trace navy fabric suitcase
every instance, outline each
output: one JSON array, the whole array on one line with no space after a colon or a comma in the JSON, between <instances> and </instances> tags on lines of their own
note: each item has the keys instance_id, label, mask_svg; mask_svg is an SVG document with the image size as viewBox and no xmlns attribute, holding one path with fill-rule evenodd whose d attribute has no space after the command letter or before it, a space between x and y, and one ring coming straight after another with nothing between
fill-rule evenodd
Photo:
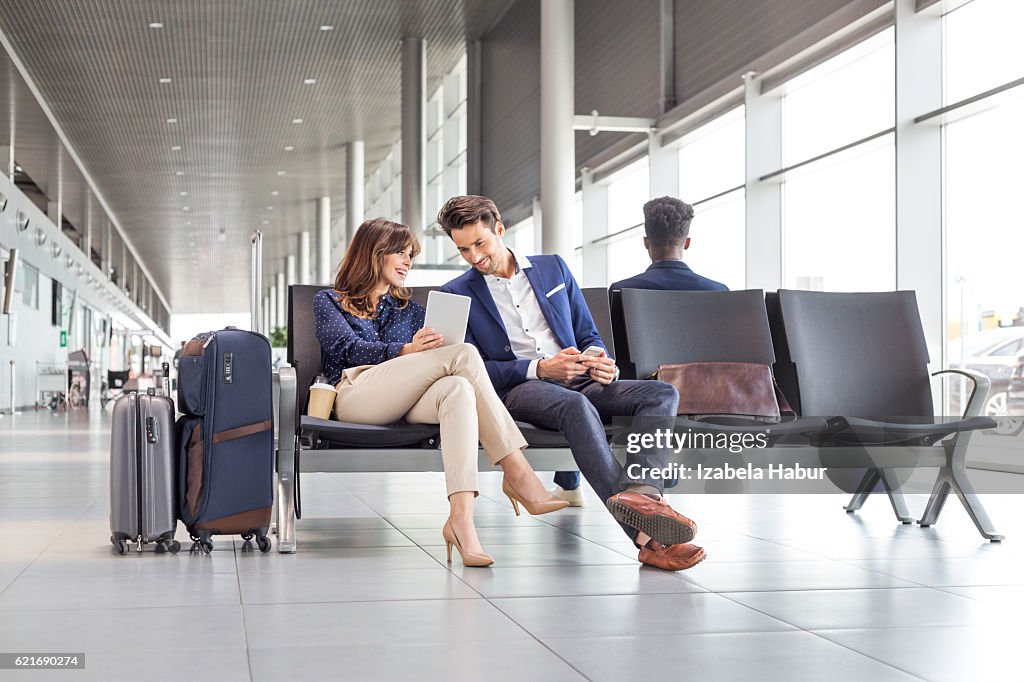
<instances>
[{"instance_id":1,"label":"navy fabric suitcase","mask_svg":"<svg viewBox=\"0 0 1024 682\"><path fill-rule=\"evenodd\" d=\"M228 328L198 335L186 344L179 361L178 408L185 415L178 420L179 444L179 513L197 547L208 553L213 547L211 536L238 534L248 541L255 537L261 551L269 551L271 544L268 537L273 500L273 412L271 350L267 337L252 332Z\"/></svg>"}]
</instances>

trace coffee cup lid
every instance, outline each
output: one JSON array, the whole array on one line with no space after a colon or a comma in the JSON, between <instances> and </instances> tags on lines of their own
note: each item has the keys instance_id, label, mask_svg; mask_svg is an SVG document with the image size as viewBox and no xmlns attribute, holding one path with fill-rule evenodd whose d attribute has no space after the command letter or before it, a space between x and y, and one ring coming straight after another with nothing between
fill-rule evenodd
<instances>
[{"instance_id":1,"label":"coffee cup lid","mask_svg":"<svg viewBox=\"0 0 1024 682\"><path fill-rule=\"evenodd\" d=\"M336 389L332 384L318 382L312 385L311 388L318 388L324 390L336 391Z\"/></svg>"}]
</instances>

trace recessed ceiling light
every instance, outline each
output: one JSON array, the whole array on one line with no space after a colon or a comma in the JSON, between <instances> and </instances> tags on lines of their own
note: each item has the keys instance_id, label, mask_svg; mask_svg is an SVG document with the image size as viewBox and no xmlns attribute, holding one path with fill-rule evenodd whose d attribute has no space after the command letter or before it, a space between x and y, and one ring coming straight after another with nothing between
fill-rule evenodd
<instances>
[{"instance_id":1,"label":"recessed ceiling light","mask_svg":"<svg viewBox=\"0 0 1024 682\"><path fill-rule=\"evenodd\" d=\"M272 197L273 196L278 196L279 194L279 192L275 190L271 192Z\"/></svg>"},{"instance_id":2,"label":"recessed ceiling light","mask_svg":"<svg viewBox=\"0 0 1024 682\"><path fill-rule=\"evenodd\" d=\"M306 85L311 85L316 83L316 79L312 78L307 78L302 82Z\"/></svg>"},{"instance_id":3,"label":"recessed ceiling light","mask_svg":"<svg viewBox=\"0 0 1024 682\"><path fill-rule=\"evenodd\" d=\"M181 150L181 146L179 145L175 145L171 147L172 152L173 151L179 151Z\"/></svg>"},{"instance_id":4,"label":"recessed ceiling light","mask_svg":"<svg viewBox=\"0 0 1024 682\"><path fill-rule=\"evenodd\" d=\"M179 194L181 196L187 196L187 191L180 191Z\"/></svg>"},{"instance_id":5,"label":"recessed ceiling light","mask_svg":"<svg viewBox=\"0 0 1024 682\"><path fill-rule=\"evenodd\" d=\"M321 25L319 28L320 31L324 31L324 32L328 31L332 31L334 29L333 25Z\"/></svg>"},{"instance_id":6,"label":"recessed ceiling light","mask_svg":"<svg viewBox=\"0 0 1024 682\"><path fill-rule=\"evenodd\" d=\"M183 206L182 209L184 211L190 211L190 207L188 206Z\"/></svg>"},{"instance_id":7,"label":"recessed ceiling light","mask_svg":"<svg viewBox=\"0 0 1024 682\"><path fill-rule=\"evenodd\" d=\"M271 211L269 210L274 210L274 206L271 205L266 207L266 210Z\"/></svg>"},{"instance_id":8,"label":"recessed ceiling light","mask_svg":"<svg viewBox=\"0 0 1024 682\"><path fill-rule=\"evenodd\" d=\"M296 118L292 120L293 125L294 124L301 124L303 123L303 119L301 118Z\"/></svg>"},{"instance_id":9,"label":"recessed ceiling light","mask_svg":"<svg viewBox=\"0 0 1024 682\"><path fill-rule=\"evenodd\" d=\"M165 121L169 124L177 124L179 119L171 117L173 118L169 118Z\"/></svg>"},{"instance_id":10,"label":"recessed ceiling light","mask_svg":"<svg viewBox=\"0 0 1024 682\"><path fill-rule=\"evenodd\" d=\"M178 176L182 176L185 174L184 171L178 170L179 171L175 171L175 175Z\"/></svg>"},{"instance_id":11,"label":"recessed ceiling light","mask_svg":"<svg viewBox=\"0 0 1024 682\"><path fill-rule=\"evenodd\" d=\"M275 173L279 176L284 176L286 173L286 171L282 170L280 170Z\"/></svg>"},{"instance_id":12,"label":"recessed ceiling light","mask_svg":"<svg viewBox=\"0 0 1024 682\"><path fill-rule=\"evenodd\" d=\"M168 84L172 82L171 78L169 77L163 77L159 78L159 83L164 84Z\"/></svg>"},{"instance_id":13,"label":"recessed ceiling light","mask_svg":"<svg viewBox=\"0 0 1024 682\"><path fill-rule=\"evenodd\" d=\"M267 225L269 224L269 220L263 220L262 223L263 225Z\"/></svg>"},{"instance_id":14,"label":"recessed ceiling light","mask_svg":"<svg viewBox=\"0 0 1024 682\"><path fill-rule=\"evenodd\" d=\"M160 22L150 22L148 25L149 28L154 29L162 29L164 26L164 24Z\"/></svg>"},{"instance_id":15,"label":"recessed ceiling light","mask_svg":"<svg viewBox=\"0 0 1024 682\"><path fill-rule=\"evenodd\" d=\"M294 146L292 145L288 145L284 147L284 151L289 151L289 152L294 150Z\"/></svg>"},{"instance_id":16,"label":"recessed ceiling light","mask_svg":"<svg viewBox=\"0 0 1024 682\"><path fill-rule=\"evenodd\" d=\"M185 224L186 226L190 226L192 225L191 221L186 221Z\"/></svg>"}]
</instances>

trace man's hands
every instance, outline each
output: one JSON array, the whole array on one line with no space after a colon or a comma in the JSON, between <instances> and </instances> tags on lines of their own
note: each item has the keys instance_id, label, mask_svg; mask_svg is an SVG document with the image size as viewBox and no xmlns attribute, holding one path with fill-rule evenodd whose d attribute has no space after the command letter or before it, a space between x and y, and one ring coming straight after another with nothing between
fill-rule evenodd
<instances>
[{"instance_id":1,"label":"man's hands","mask_svg":"<svg viewBox=\"0 0 1024 682\"><path fill-rule=\"evenodd\" d=\"M444 339L434 328L424 327L415 333L411 342L404 345L399 355L406 355L440 347Z\"/></svg>"},{"instance_id":2,"label":"man's hands","mask_svg":"<svg viewBox=\"0 0 1024 682\"><path fill-rule=\"evenodd\" d=\"M574 347L570 347L553 356L540 361L537 366L537 377L543 379L552 379L565 382L589 372L591 378L600 383L606 385L614 380L616 372L615 362L603 350L600 356L584 355Z\"/></svg>"},{"instance_id":3,"label":"man's hands","mask_svg":"<svg viewBox=\"0 0 1024 682\"><path fill-rule=\"evenodd\" d=\"M582 356L581 364L587 368L592 379L603 385L607 385L614 381L617 374L617 369L615 360L607 356L607 352L602 350L600 355L586 355Z\"/></svg>"}]
</instances>

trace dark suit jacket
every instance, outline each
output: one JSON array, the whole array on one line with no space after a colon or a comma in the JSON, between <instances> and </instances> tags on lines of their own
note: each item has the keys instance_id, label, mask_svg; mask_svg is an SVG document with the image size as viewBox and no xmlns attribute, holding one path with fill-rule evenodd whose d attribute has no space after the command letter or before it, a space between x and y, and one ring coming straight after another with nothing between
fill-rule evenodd
<instances>
[{"instance_id":1,"label":"dark suit jacket","mask_svg":"<svg viewBox=\"0 0 1024 682\"><path fill-rule=\"evenodd\" d=\"M635 276L612 284L610 290L633 289L701 291L729 290L725 285L697 274L692 271L683 261L673 260L663 260L651 264L646 271Z\"/></svg>"},{"instance_id":2,"label":"dark suit jacket","mask_svg":"<svg viewBox=\"0 0 1024 682\"><path fill-rule=\"evenodd\" d=\"M562 348L573 346L582 351L592 345L604 347L582 293L564 261L557 255L529 255L531 266L523 270L529 281L544 317ZM468 296L473 299L465 341L478 347L496 392L502 396L513 387L525 381L530 359L519 359L512 353L509 338L484 278L477 270L472 269L441 287L441 291Z\"/></svg>"}]
</instances>

